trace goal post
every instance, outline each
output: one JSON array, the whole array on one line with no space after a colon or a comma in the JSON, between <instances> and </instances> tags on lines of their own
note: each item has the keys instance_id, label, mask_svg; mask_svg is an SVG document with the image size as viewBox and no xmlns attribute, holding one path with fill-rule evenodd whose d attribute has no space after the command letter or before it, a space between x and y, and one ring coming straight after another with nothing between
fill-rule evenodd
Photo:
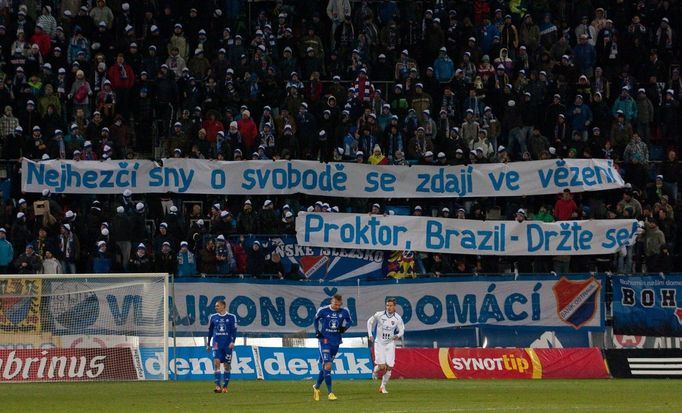
<instances>
[{"instance_id":1,"label":"goal post","mask_svg":"<svg viewBox=\"0 0 682 413\"><path fill-rule=\"evenodd\" d=\"M150 273L146 274L44 274L0 275L0 382L131 380L167 380L169 360L169 274Z\"/></svg>"}]
</instances>

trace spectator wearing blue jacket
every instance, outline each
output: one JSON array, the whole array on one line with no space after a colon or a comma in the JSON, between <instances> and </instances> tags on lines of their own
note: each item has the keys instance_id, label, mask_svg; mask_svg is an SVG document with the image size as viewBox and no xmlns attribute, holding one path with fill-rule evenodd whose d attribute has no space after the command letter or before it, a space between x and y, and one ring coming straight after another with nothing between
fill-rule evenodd
<instances>
[{"instance_id":1,"label":"spectator wearing blue jacket","mask_svg":"<svg viewBox=\"0 0 682 413\"><path fill-rule=\"evenodd\" d=\"M593 119L592 112L589 106L583 102L583 95L577 94L573 105L568 114L569 121L572 128L573 132L578 132L583 136L583 141L587 141L589 127Z\"/></svg>"},{"instance_id":2,"label":"spectator wearing blue jacket","mask_svg":"<svg viewBox=\"0 0 682 413\"><path fill-rule=\"evenodd\" d=\"M449 83L453 79L455 72L455 68L454 63L447 54L447 50L445 47L441 47L440 49L438 58L436 58L433 64L434 72L436 79L441 83Z\"/></svg>"},{"instance_id":3,"label":"spectator wearing blue jacket","mask_svg":"<svg viewBox=\"0 0 682 413\"><path fill-rule=\"evenodd\" d=\"M188 244L185 240L180 243L180 250L177 255L177 276L182 277L195 276L197 273L196 260L195 256L188 248Z\"/></svg>"},{"instance_id":4,"label":"spectator wearing blue jacket","mask_svg":"<svg viewBox=\"0 0 682 413\"><path fill-rule=\"evenodd\" d=\"M595 47L588 42L588 36L585 34L581 34L579 40L579 41L574 50L574 61L582 74L592 78L594 67L596 63L597 56Z\"/></svg>"},{"instance_id":5,"label":"spectator wearing blue jacket","mask_svg":"<svg viewBox=\"0 0 682 413\"><path fill-rule=\"evenodd\" d=\"M78 53L82 52L86 61L90 60L90 43L87 38L83 36L82 30L78 25L74 29L74 34L69 44L67 52L68 56L68 63L73 64L77 59Z\"/></svg>"},{"instance_id":6,"label":"spectator wearing blue jacket","mask_svg":"<svg viewBox=\"0 0 682 413\"><path fill-rule=\"evenodd\" d=\"M629 89L626 85L621 88L621 93L619 97L614 101L612 108L612 114L615 118L619 110L623 112L626 122L632 122L637 119L638 114L637 105L636 101L630 96Z\"/></svg>"},{"instance_id":7,"label":"spectator wearing blue jacket","mask_svg":"<svg viewBox=\"0 0 682 413\"><path fill-rule=\"evenodd\" d=\"M492 24L489 17L485 16L483 19L483 23L480 29L480 45L481 49L484 54L489 54L492 47L493 41L495 36L500 36L500 33L496 26Z\"/></svg>"},{"instance_id":8,"label":"spectator wearing blue jacket","mask_svg":"<svg viewBox=\"0 0 682 413\"><path fill-rule=\"evenodd\" d=\"M108 273L112 272L112 262L113 262L111 254L108 250L107 243L103 240L97 241L97 249L92 257L92 261L93 273L100 274Z\"/></svg>"},{"instance_id":9,"label":"spectator wearing blue jacket","mask_svg":"<svg viewBox=\"0 0 682 413\"><path fill-rule=\"evenodd\" d=\"M9 267L13 260L14 256L14 252L12 244L6 239L6 232L5 228L0 228L0 274L7 274L9 271Z\"/></svg>"}]
</instances>

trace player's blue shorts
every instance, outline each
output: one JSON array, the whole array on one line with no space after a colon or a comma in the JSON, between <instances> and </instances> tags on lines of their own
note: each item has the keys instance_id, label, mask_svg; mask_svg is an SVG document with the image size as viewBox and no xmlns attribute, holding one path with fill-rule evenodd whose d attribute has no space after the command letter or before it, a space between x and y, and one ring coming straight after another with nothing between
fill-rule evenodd
<instances>
[{"instance_id":1,"label":"player's blue shorts","mask_svg":"<svg viewBox=\"0 0 682 413\"><path fill-rule=\"evenodd\" d=\"M339 343L334 343L330 342L328 338L319 339L320 361L323 363L332 362L336 355L338 351L339 347Z\"/></svg>"},{"instance_id":2,"label":"player's blue shorts","mask_svg":"<svg viewBox=\"0 0 682 413\"><path fill-rule=\"evenodd\" d=\"M218 360L222 363L227 363L228 365L231 363L232 355L232 351L228 346L218 347L217 344L214 344L212 352L213 358Z\"/></svg>"}]
</instances>

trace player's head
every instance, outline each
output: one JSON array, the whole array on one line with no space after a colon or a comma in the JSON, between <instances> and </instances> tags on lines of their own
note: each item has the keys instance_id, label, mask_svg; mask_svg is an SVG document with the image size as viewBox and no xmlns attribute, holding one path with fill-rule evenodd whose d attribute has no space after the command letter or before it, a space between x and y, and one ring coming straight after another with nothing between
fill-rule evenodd
<instances>
[{"instance_id":1,"label":"player's head","mask_svg":"<svg viewBox=\"0 0 682 413\"><path fill-rule=\"evenodd\" d=\"M386 310L388 313L392 313L395 312L396 300L396 299L391 297L386 299Z\"/></svg>"},{"instance_id":2,"label":"player's head","mask_svg":"<svg viewBox=\"0 0 682 413\"><path fill-rule=\"evenodd\" d=\"M343 303L343 299L341 294L336 294L332 297L330 306L332 310L336 311L340 309Z\"/></svg>"},{"instance_id":3,"label":"player's head","mask_svg":"<svg viewBox=\"0 0 682 413\"><path fill-rule=\"evenodd\" d=\"M220 300L216 302L215 307L216 312L220 313L224 312L226 307L226 303L225 300Z\"/></svg>"}]
</instances>

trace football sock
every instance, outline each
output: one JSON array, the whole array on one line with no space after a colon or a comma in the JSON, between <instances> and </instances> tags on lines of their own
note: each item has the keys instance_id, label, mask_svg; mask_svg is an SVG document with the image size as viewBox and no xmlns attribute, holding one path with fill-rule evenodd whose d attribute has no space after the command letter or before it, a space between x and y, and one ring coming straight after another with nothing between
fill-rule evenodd
<instances>
[{"instance_id":1,"label":"football sock","mask_svg":"<svg viewBox=\"0 0 682 413\"><path fill-rule=\"evenodd\" d=\"M223 375L224 384L223 387L227 387L228 386L231 375L231 373L228 369Z\"/></svg>"},{"instance_id":2,"label":"football sock","mask_svg":"<svg viewBox=\"0 0 682 413\"><path fill-rule=\"evenodd\" d=\"M317 382L315 387L319 389L324 379L324 370L321 364L320 365L320 370L318 374Z\"/></svg>"},{"instance_id":3,"label":"football sock","mask_svg":"<svg viewBox=\"0 0 682 413\"><path fill-rule=\"evenodd\" d=\"M331 370L324 370L324 380L327 387L328 393L332 393L332 383Z\"/></svg>"},{"instance_id":4,"label":"football sock","mask_svg":"<svg viewBox=\"0 0 682 413\"><path fill-rule=\"evenodd\" d=\"M220 386L221 377L221 373L220 368L219 368L214 371L214 381L216 385Z\"/></svg>"},{"instance_id":5,"label":"football sock","mask_svg":"<svg viewBox=\"0 0 682 413\"><path fill-rule=\"evenodd\" d=\"M385 387L389 380L391 375L392 370L386 370L383 376L382 381L382 386L384 386Z\"/></svg>"}]
</instances>

